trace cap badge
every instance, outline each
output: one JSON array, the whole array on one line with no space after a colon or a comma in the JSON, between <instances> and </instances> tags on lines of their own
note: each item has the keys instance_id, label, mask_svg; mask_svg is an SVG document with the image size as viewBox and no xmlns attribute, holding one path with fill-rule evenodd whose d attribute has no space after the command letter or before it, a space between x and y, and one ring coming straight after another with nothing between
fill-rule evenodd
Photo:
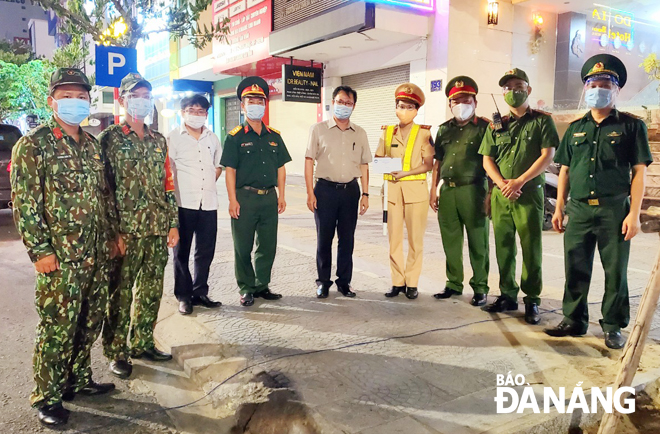
<instances>
[{"instance_id":1,"label":"cap badge","mask_svg":"<svg viewBox=\"0 0 660 434\"><path fill-rule=\"evenodd\" d=\"M406 87L404 90L404 92L408 94L412 94L413 92L411 87Z\"/></svg>"},{"instance_id":2,"label":"cap badge","mask_svg":"<svg viewBox=\"0 0 660 434\"><path fill-rule=\"evenodd\" d=\"M76 72L72 70L68 70L67 73L69 75L76 75Z\"/></svg>"},{"instance_id":3,"label":"cap badge","mask_svg":"<svg viewBox=\"0 0 660 434\"><path fill-rule=\"evenodd\" d=\"M505 75L515 75L515 70L511 69L513 70L509 70Z\"/></svg>"},{"instance_id":4,"label":"cap badge","mask_svg":"<svg viewBox=\"0 0 660 434\"><path fill-rule=\"evenodd\" d=\"M259 86L257 84L253 84L251 88L253 92L254 91L259 91L261 90Z\"/></svg>"},{"instance_id":5,"label":"cap badge","mask_svg":"<svg viewBox=\"0 0 660 434\"><path fill-rule=\"evenodd\" d=\"M593 67L591 71L593 72L597 72L605 70L604 69L604 64L601 62L597 62Z\"/></svg>"},{"instance_id":6,"label":"cap badge","mask_svg":"<svg viewBox=\"0 0 660 434\"><path fill-rule=\"evenodd\" d=\"M459 88L465 87L464 86L464 82L462 81L457 81L454 86L454 87Z\"/></svg>"}]
</instances>

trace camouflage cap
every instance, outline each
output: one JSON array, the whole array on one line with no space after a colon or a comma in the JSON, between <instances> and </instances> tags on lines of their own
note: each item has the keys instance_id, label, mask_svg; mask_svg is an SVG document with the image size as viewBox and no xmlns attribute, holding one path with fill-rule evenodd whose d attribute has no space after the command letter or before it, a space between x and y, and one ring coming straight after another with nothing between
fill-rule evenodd
<instances>
[{"instance_id":1,"label":"camouflage cap","mask_svg":"<svg viewBox=\"0 0 660 434\"><path fill-rule=\"evenodd\" d=\"M57 68L51 76L49 88L49 92L52 92L57 87L62 85L73 84L81 86L88 91L90 91L92 87L87 76L79 69L73 68Z\"/></svg>"},{"instance_id":2,"label":"camouflage cap","mask_svg":"<svg viewBox=\"0 0 660 434\"><path fill-rule=\"evenodd\" d=\"M151 91L152 87L150 83L142 76L138 72L133 72L128 74L122 79L119 90L119 93L122 94L135 88L139 86L143 86L147 88Z\"/></svg>"},{"instance_id":3,"label":"camouflage cap","mask_svg":"<svg viewBox=\"0 0 660 434\"><path fill-rule=\"evenodd\" d=\"M518 68L514 68L507 72L499 81L499 86L501 87L505 85L508 80L513 79L520 79L524 81L529 84L529 79L526 73L522 70Z\"/></svg>"}]
</instances>

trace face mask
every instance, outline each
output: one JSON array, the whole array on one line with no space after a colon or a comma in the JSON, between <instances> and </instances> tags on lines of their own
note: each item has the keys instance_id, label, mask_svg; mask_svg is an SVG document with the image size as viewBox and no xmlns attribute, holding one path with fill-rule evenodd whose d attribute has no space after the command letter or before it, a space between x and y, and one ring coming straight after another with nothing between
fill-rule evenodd
<instances>
[{"instance_id":1,"label":"face mask","mask_svg":"<svg viewBox=\"0 0 660 434\"><path fill-rule=\"evenodd\" d=\"M69 125L75 126L80 124L83 120L89 116L90 112L90 102L82 99L64 98L59 100L55 100L57 104L57 108L56 112L59 118L64 122Z\"/></svg>"},{"instance_id":2,"label":"face mask","mask_svg":"<svg viewBox=\"0 0 660 434\"><path fill-rule=\"evenodd\" d=\"M193 129L199 129L203 127L206 123L206 118L205 116L201 116L191 115L186 113L185 115L184 113L184 121L186 125Z\"/></svg>"},{"instance_id":3,"label":"face mask","mask_svg":"<svg viewBox=\"0 0 660 434\"><path fill-rule=\"evenodd\" d=\"M613 90L609 89L601 88L591 88L586 90L585 95L585 102L589 108L594 108L599 109L608 107L611 103L613 98Z\"/></svg>"},{"instance_id":4,"label":"face mask","mask_svg":"<svg viewBox=\"0 0 660 434\"><path fill-rule=\"evenodd\" d=\"M455 118L460 122L468 120L472 117L475 111L475 107L471 104L457 104L452 108L452 112Z\"/></svg>"},{"instance_id":5,"label":"face mask","mask_svg":"<svg viewBox=\"0 0 660 434\"><path fill-rule=\"evenodd\" d=\"M334 116L338 119L343 120L347 119L351 116L353 109L352 107L349 107L339 104L334 103Z\"/></svg>"},{"instance_id":6,"label":"face mask","mask_svg":"<svg viewBox=\"0 0 660 434\"><path fill-rule=\"evenodd\" d=\"M266 109L265 105L247 104L245 107L247 118L254 121L258 121L262 119L265 113L265 109Z\"/></svg>"},{"instance_id":7,"label":"face mask","mask_svg":"<svg viewBox=\"0 0 660 434\"><path fill-rule=\"evenodd\" d=\"M398 118L402 124L406 125L412 122L417 115L417 110L412 110L396 109L396 114Z\"/></svg>"},{"instance_id":8,"label":"face mask","mask_svg":"<svg viewBox=\"0 0 660 434\"><path fill-rule=\"evenodd\" d=\"M510 107L517 108L523 105L527 101L528 95L527 91L517 90L519 91L510 91L506 93L504 97L505 101Z\"/></svg>"},{"instance_id":9,"label":"face mask","mask_svg":"<svg viewBox=\"0 0 660 434\"><path fill-rule=\"evenodd\" d=\"M142 98L126 97L126 110L127 114L133 118L142 120L146 118L152 114L153 110L153 98L145 99L147 98Z\"/></svg>"}]
</instances>

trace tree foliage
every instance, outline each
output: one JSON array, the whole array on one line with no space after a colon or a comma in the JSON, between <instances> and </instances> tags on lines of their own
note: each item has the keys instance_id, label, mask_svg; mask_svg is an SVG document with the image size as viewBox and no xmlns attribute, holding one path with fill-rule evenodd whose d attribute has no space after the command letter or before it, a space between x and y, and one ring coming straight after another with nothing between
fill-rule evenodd
<instances>
[{"instance_id":1,"label":"tree foliage","mask_svg":"<svg viewBox=\"0 0 660 434\"><path fill-rule=\"evenodd\" d=\"M48 90L50 77L55 68L47 62L40 60L33 60L23 64L8 63L0 60L0 121L5 121L15 119L25 114L33 114L43 121L49 117L51 112L46 102L48 95Z\"/></svg>"},{"instance_id":2,"label":"tree foliage","mask_svg":"<svg viewBox=\"0 0 660 434\"><path fill-rule=\"evenodd\" d=\"M229 30L229 18L217 23L198 23L200 15L212 4L212 0L53 0L34 0L46 9L52 9L61 20L62 32L72 35L88 35L98 44L129 47L134 48L141 39L148 38L152 33L168 32L173 39L187 38L194 47L202 48L214 39L226 41Z\"/></svg>"},{"instance_id":3,"label":"tree foliage","mask_svg":"<svg viewBox=\"0 0 660 434\"><path fill-rule=\"evenodd\" d=\"M6 40L0 40L0 60L9 63L13 63L19 65L26 63L34 59L34 55L31 46L20 41L10 42Z\"/></svg>"}]
</instances>

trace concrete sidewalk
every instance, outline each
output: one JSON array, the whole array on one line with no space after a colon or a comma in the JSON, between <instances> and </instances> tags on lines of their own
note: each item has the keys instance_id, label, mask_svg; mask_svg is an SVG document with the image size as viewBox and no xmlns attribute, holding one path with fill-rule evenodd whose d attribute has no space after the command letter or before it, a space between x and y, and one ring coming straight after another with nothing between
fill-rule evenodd
<instances>
[{"instance_id":1,"label":"concrete sidewalk","mask_svg":"<svg viewBox=\"0 0 660 434\"><path fill-rule=\"evenodd\" d=\"M606 349L598 323L604 276L597 261L590 296L592 321L588 336L583 338L553 339L544 334L541 329L559 323L564 278L561 234L544 233L544 283L541 325L529 327L522 318L524 309L509 315L490 315L469 305L472 290L467 286L463 297L437 302L431 295L445 287L444 257L435 214L430 210L419 299L412 301L402 296L392 300L383 296L390 285L387 240L382 234L380 199L372 194L371 207L366 216L360 218L356 235L354 288L358 295L355 299L344 298L333 289L327 300L315 299L315 233L313 215L306 209L303 179L290 176L286 195L288 206L280 220L278 251L271 289L284 295L281 301L268 302L258 299L252 308L240 307L234 276L232 242L222 180L218 244L211 272L211 297L224 303L219 310L196 309L189 318L176 314L171 264L166 273L166 287L157 334L158 343L172 350L184 373L209 395L194 406L169 412L178 428L188 432L237 432L409 433L448 433L518 432L549 417L545 415L495 414L496 374L523 374L534 387L566 387L570 392L580 381L585 388L610 385L615 379L619 352ZM633 318L658 248L658 235L640 234L633 243L629 274ZM657 379L660 366L660 346L652 339L642 360L636 383ZM155 394L162 406L180 405L174 388ZM491 295L499 294L497 268L491 239ZM652 337L660 340L660 317L656 315ZM466 283L471 275L465 249Z\"/></svg>"}]
</instances>

